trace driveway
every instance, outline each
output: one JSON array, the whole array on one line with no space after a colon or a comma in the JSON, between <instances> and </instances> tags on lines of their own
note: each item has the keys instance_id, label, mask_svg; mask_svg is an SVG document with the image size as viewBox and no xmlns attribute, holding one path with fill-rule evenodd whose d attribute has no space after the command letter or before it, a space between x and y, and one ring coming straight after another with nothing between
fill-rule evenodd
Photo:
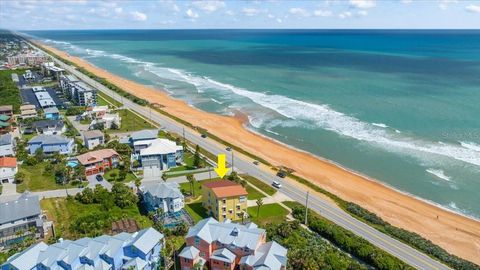
<instances>
[{"instance_id":1,"label":"driveway","mask_svg":"<svg viewBox=\"0 0 480 270\"><path fill-rule=\"evenodd\" d=\"M2 186L3 186L2 193L0 195L1 196L7 197L12 195L16 195L17 194L16 189L16 185L12 183L3 183Z\"/></svg>"},{"instance_id":2,"label":"driveway","mask_svg":"<svg viewBox=\"0 0 480 270\"><path fill-rule=\"evenodd\" d=\"M90 175L92 176L87 176L87 179L89 183L88 186L89 187L93 189L94 189L97 184L101 185L107 189L107 190L111 190L112 186L113 185L104 179L103 181L99 181L96 179L96 175ZM102 175L103 177L103 174L99 174Z\"/></svg>"},{"instance_id":3,"label":"driveway","mask_svg":"<svg viewBox=\"0 0 480 270\"><path fill-rule=\"evenodd\" d=\"M67 118L72 124L75 129L81 133L85 131L89 130L89 125L83 124L76 120L76 116L67 116Z\"/></svg>"}]
</instances>

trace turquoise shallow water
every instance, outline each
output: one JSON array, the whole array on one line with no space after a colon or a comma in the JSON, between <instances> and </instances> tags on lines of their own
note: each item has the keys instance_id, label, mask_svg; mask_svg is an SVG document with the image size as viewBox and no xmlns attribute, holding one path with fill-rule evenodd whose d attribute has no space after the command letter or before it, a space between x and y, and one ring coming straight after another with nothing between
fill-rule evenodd
<instances>
[{"instance_id":1,"label":"turquoise shallow water","mask_svg":"<svg viewBox=\"0 0 480 270\"><path fill-rule=\"evenodd\" d=\"M37 31L28 33L58 48L86 59L96 65L132 80L166 89L170 94L206 111L227 115L239 110L249 115L248 128L285 143L328 159L396 188L452 210L475 217L480 216L480 31L316 31L202 30L180 31L139 30L91 31Z\"/></svg>"}]
</instances>

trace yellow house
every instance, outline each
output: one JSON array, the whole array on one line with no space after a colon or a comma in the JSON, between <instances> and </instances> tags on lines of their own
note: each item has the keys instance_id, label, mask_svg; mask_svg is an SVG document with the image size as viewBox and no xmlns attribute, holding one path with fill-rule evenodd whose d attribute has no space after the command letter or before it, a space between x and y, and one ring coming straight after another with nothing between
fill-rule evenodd
<instances>
[{"instance_id":1,"label":"yellow house","mask_svg":"<svg viewBox=\"0 0 480 270\"><path fill-rule=\"evenodd\" d=\"M207 209L207 213L216 219L221 222L226 219L235 220L241 220L243 216L247 213L247 191L239 184L226 180L222 180L205 183L202 187L202 206Z\"/></svg>"}]
</instances>

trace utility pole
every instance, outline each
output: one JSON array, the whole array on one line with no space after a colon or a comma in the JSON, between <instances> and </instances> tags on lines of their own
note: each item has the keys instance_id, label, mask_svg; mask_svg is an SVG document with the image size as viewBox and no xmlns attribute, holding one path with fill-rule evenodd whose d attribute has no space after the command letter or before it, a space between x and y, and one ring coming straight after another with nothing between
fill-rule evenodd
<instances>
[{"instance_id":1,"label":"utility pole","mask_svg":"<svg viewBox=\"0 0 480 270\"><path fill-rule=\"evenodd\" d=\"M234 170L234 153L233 149L231 153L232 165L232 173Z\"/></svg>"},{"instance_id":2,"label":"utility pole","mask_svg":"<svg viewBox=\"0 0 480 270\"><path fill-rule=\"evenodd\" d=\"M185 129L182 125L182 131L183 139L183 143L185 143Z\"/></svg>"},{"instance_id":3,"label":"utility pole","mask_svg":"<svg viewBox=\"0 0 480 270\"><path fill-rule=\"evenodd\" d=\"M308 205L309 191L307 191L306 200L305 209L306 207L305 212L305 225L308 226L307 217L308 219Z\"/></svg>"}]
</instances>

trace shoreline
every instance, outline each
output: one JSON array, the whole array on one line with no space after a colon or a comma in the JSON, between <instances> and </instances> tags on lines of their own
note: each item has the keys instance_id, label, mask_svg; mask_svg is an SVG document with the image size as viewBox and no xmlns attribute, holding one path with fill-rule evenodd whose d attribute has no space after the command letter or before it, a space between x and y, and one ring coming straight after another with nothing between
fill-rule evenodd
<instances>
[{"instance_id":1,"label":"shoreline","mask_svg":"<svg viewBox=\"0 0 480 270\"><path fill-rule=\"evenodd\" d=\"M165 91L127 80L100 68L82 59L36 41L36 43L50 50L60 56L107 80L134 95L165 106L163 110L189 122L206 129L211 133L268 161L274 165L282 165L293 168L299 176L308 179L315 179L310 181L345 200L356 203L375 213L391 224L395 226L416 232L452 253L456 255L476 263L480 263L480 222L472 217L467 216L429 201L396 189L385 184L344 167L337 163L282 143L250 129L237 117L224 116L206 112L189 105L185 102L172 97ZM223 129L217 125L223 123ZM297 162L302 159L302 163ZM442 218L437 219L437 215Z\"/></svg>"}]
</instances>

